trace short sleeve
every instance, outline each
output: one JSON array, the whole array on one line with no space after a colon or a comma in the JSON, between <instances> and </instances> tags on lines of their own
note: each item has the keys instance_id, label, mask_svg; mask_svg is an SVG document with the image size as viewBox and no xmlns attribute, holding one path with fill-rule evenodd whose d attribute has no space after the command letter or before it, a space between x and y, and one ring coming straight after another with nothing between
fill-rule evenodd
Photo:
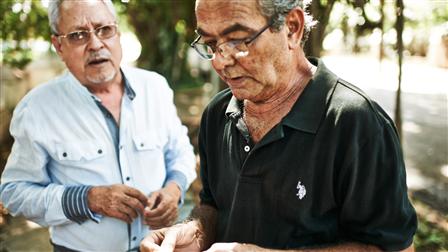
<instances>
[{"instance_id":1,"label":"short sleeve","mask_svg":"<svg viewBox=\"0 0 448 252\"><path fill-rule=\"evenodd\" d=\"M207 147L206 138L206 131L207 123L208 108L206 108L202 116L199 132L199 136L198 140L200 160L200 174L202 185L202 189L199 195L201 204L205 204L210 205L216 208L216 203L211 193L208 178L208 169L207 162L206 145Z\"/></svg>"},{"instance_id":2,"label":"short sleeve","mask_svg":"<svg viewBox=\"0 0 448 252\"><path fill-rule=\"evenodd\" d=\"M405 166L398 137L393 124L386 123L380 131L369 138L358 148L353 149L352 158L342 170L339 184L338 197L340 201L340 225L345 237L350 240L375 245L385 250L399 250L407 248L412 244L413 236L417 227L416 213L409 200L407 193Z\"/></svg>"}]
</instances>

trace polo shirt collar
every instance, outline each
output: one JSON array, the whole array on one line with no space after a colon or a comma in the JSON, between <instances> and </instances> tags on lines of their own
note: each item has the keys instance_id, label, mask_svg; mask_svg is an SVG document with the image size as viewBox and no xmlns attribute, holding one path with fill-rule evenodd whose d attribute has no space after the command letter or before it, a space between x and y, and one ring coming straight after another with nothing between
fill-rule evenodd
<instances>
[{"instance_id":1,"label":"polo shirt collar","mask_svg":"<svg viewBox=\"0 0 448 252\"><path fill-rule=\"evenodd\" d=\"M227 118L232 120L232 121L236 122L239 117L241 116L242 112L242 102L238 100L237 99L233 94L228 104L225 114Z\"/></svg>"},{"instance_id":2,"label":"polo shirt collar","mask_svg":"<svg viewBox=\"0 0 448 252\"><path fill-rule=\"evenodd\" d=\"M327 104L330 99L338 79L336 75L331 72L323 63L321 59L313 58L308 58L312 64L317 66L316 72L301 94L291 110L283 120L283 124L292 128L314 134L316 133L322 119L323 119L326 112Z\"/></svg>"}]
</instances>

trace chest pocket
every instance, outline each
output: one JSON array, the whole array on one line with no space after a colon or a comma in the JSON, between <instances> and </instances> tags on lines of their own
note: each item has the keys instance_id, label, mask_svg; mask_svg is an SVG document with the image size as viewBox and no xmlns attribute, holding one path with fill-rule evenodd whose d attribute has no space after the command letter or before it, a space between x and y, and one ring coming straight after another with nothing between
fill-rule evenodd
<instances>
[{"instance_id":1,"label":"chest pocket","mask_svg":"<svg viewBox=\"0 0 448 252\"><path fill-rule=\"evenodd\" d=\"M162 145L158 139L153 135L149 134L145 135L134 135L133 138L133 142L135 147L137 151L147 151L161 149Z\"/></svg>"},{"instance_id":2,"label":"chest pocket","mask_svg":"<svg viewBox=\"0 0 448 252\"><path fill-rule=\"evenodd\" d=\"M56 146L56 159L60 161L73 161L71 162L80 161L87 161L92 160L103 157L107 154L106 151L105 146L100 143L95 142L91 141L75 141L77 142L57 143Z\"/></svg>"}]
</instances>

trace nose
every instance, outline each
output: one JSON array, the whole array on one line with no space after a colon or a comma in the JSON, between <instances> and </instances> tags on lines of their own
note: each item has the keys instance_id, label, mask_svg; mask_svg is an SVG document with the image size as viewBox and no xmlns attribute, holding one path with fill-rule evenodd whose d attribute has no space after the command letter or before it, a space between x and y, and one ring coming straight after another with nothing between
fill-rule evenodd
<instances>
[{"instance_id":1,"label":"nose","mask_svg":"<svg viewBox=\"0 0 448 252\"><path fill-rule=\"evenodd\" d=\"M215 57L212 61L212 64L213 66L217 71L224 70L226 67L231 66L235 64L235 60L232 55L230 55L227 57L222 56L221 53L217 53L216 52Z\"/></svg>"},{"instance_id":2,"label":"nose","mask_svg":"<svg viewBox=\"0 0 448 252\"><path fill-rule=\"evenodd\" d=\"M104 45L101 39L98 38L94 32L90 33L89 41L87 43L88 49L91 50L97 50L103 47Z\"/></svg>"}]
</instances>

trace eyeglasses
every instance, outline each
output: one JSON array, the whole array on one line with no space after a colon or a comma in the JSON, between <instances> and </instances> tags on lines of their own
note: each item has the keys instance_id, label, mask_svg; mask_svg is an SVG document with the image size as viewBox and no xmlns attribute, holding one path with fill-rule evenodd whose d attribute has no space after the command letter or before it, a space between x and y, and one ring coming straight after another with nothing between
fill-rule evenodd
<instances>
[{"instance_id":1,"label":"eyeglasses","mask_svg":"<svg viewBox=\"0 0 448 252\"><path fill-rule=\"evenodd\" d=\"M98 27L92 30L80 30L61 35L56 35L58 38L60 43L60 38L66 38L69 43L69 44L76 45L83 45L87 43L90 39L91 37L91 33L94 33L100 40L104 40L112 37L116 35L118 29L116 24L108 24L110 25L106 25Z\"/></svg>"},{"instance_id":2,"label":"eyeglasses","mask_svg":"<svg viewBox=\"0 0 448 252\"><path fill-rule=\"evenodd\" d=\"M253 35L248 38L244 39L236 40L232 40L224 42L218 45L213 45L205 43L200 43L199 40L203 37L200 35L192 42L190 46L194 48L199 55L204 59L208 60L212 60L216 57L216 52L219 52L224 58L228 57L232 55L236 58L241 58L245 57L249 55L249 50L248 45L261 35L264 31L268 29L273 23L272 21L266 25L259 31Z\"/></svg>"}]
</instances>

